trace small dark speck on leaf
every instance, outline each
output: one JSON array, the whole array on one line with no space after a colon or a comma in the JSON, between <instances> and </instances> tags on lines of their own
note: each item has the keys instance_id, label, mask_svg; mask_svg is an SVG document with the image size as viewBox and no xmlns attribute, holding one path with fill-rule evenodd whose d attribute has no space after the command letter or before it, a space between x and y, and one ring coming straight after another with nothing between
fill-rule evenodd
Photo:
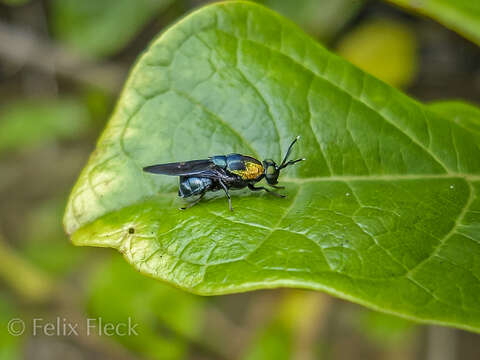
<instances>
[{"instance_id":1,"label":"small dark speck on leaf","mask_svg":"<svg viewBox=\"0 0 480 360\"><path fill-rule=\"evenodd\" d=\"M135 233L135 229L131 227L131 228L128 229L129 234L134 234Z\"/></svg>"}]
</instances>

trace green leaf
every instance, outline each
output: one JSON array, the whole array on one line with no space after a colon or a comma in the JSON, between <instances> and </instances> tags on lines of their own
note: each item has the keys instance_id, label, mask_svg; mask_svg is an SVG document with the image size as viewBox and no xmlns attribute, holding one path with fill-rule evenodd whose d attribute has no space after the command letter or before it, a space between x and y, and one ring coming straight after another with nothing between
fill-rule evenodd
<instances>
[{"instance_id":1,"label":"green leaf","mask_svg":"<svg viewBox=\"0 0 480 360\"><path fill-rule=\"evenodd\" d=\"M13 319L19 319L19 311L15 302L8 298L4 293L0 293L0 360L18 360L22 358L22 351L21 351L25 336L13 336L9 331L9 323L14 331L20 331L22 325L18 322L13 321L14 324L10 323Z\"/></svg>"},{"instance_id":2,"label":"green leaf","mask_svg":"<svg viewBox=\"0 0 480 360\"><path fill-rule=\"evenodd\" d=\"M101 318L103 323L121 324L128 323L129 319L132 325L139 324L134 328L138 335L124 336L115 336L115 340L121 343L128 348L151 359L184 359L188 346L188 340L196 337L202 326L203 318L203 299L186 293L167 285L160 284L139 274L126 264L120 256L115 256L98 270L94 272L90 284L90 292L88 304L90 316L95 319Z\"/></svg>"},{"instance_id":3,"label":"green leaf","mask_svg":"<svg viewBox=\"0 0 480 360\"><path fill-rule=\"evenodd\" d=\"M53 0L51 6L53 31L58 38L75 49L85 54L99 57L111 55L124 47L142 28L146 23L150 21L162 10L171 4L173 0L104 0L100 1L92 0Z\"/></svg>"},{"instance_id":4,"label":"green leaf","mask_svg":"<svg viewBox=\"0 0 480 360\"><path fill-rule=\"evenodd\" d=\"M247 353L244 357L244 360L252 360L272 358L283 360L287 360L292 358L293 348L293 344L294 335L289 327L275 318L266 328L262 329L262 333L253 341L252 348L248 349Z\"/></svg>"},{"instance_id":5,"label":"green leaf","mask_svg":"<svg viewBox=\"0 0 480 360\"><path fill-rule=\"evenodd\" d=\"M189 15L155 40L133 68L114 113L71 194L64 219L64 226L75 244L116 248L141 272L192 292L209 295L285 286L317 289L376 309L421 321L427 321L480 331L480 265L480 134L448 116L443 116L368 75L323 48L286 19L257 4L236 1L209 5ZM305 156L308 160L284 171L279 181L286 186L287 199L245 191L232 191L235 211L230 213L224 194L214 194L186 212L178 211L176 178L143 173L141 166L239 152L262 158L280 159L295 134L302 136L292 156Z\"/></svg>"},{"instance_id":6,"label":"green leaf","mask_svg":"<svg viewBox=\"0 0 480 360\"><path fill-rule=\"evenodd\" d=\"M353 0L338 0L334 1L328 0L299 0L295 1L287 0L258 0L258 2L289 18L295 22L311 35L324 41L330 41L360 10L364 4L364 0L351 1Z\"/></svg>"},{"instance_id":7,"label":"green leaf","mask_svg":"<svg viewBox=\"0 0 480 360\"><path fill-rule=\"evenodd\" d=\"M480 109L470 104L464 102L458 101L441 101L429 105L430 109L448 118L459 126L470 132L474 133L478 135L480 132Z\"/></svg>"},{"instance_id":8,"label":"green leaf","mask_svg":"<svg viewBox=\"0 0 480 360\"><path fill-rule=\"evenodd\" d=\"M245 360L251 360L272 358L282 360L301 358L304 354L305 348L311 353L318 353L317 348L323 343L315 340L315 347L308 343L308 339L313 339L317 334L316 329L320 328L324 319L325 301L323 301L324 295L319 293L296 290L292 290L281 295L280 299L269 306L274 309L274 314L264 326L260 327L258 332L252 336L252 341L243 358Z\"/></svg>"},{"instance_id":9,"label":"green leaf","mask_svg":"<svg viewBox=\"0 0 480 360\"><path fill-rule=\"evenodd\" d=\"M5 5L14 6L20 6L24 5L30 1L31 0L0 0L0 2L4 3ZM1 356L0 358L1 360Z\"/></svg>"},{"instance_id":10,"label":"green leaf","mask_svg":"<svg viewBox=\"0 0 480 360\"><path fill-rule=\"evenodd\" d=\"M476 0L423 0L419 1L405 0L385 0L391 3L398 5L402 7L422 14L432 18L462 35L474 42L480 45L480 2Z\"/></svg>"},{"instance_id":11,"label":"green leaf","mask_svg":"<svg viewBox=\"0 0 480 360\"><path fill-rule=\"evenodd\" d=\"M364 309L359 309L354 313L352 314L353 326L358 332L375 345L390 351L396 347L406 348L408 343L418 339L418 329L413 322L396 316Z\"/></svg>"},{"instance_id":12,"label":"green leaf","mask_svg":"<svg viewBox=\"0 0 480 360\"><path fill-rule=\"evenodd\" d=\"M36 147L50 141L57 140L73 139L86 132L89 124L89 116L88 111L84 104L74 99L31 99L27 100L21 100L11 103L0 108L0 153L5 151Z\"/></svg>"},{"instance_id":13,"label":"green leaf","mask_svg":"<svg viewBox=\"0 0 480 360\"><path fill-rule=\"evenodd\" d=\"M30 262L34 265L40 268L51 276L62 277L68 276L72 270L76 268L85 257L85 251L81 251L65 241L65 234L62 230L61 225L61 218L65 203L65 199L63 196L51 199L37 206L32 205L32 209L28 213L24 226L24 240L22 243L22 255Z\"/></svg>"}]
</instances>

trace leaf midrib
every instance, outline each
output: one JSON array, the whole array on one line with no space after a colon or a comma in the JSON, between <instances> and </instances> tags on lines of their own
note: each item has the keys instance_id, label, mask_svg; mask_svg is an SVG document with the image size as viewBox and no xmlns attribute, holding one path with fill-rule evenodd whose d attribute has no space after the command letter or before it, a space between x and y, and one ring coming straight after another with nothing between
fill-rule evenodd
<instances>
[{"instance_id":1,"label":"leaf midrib","mask_svg":"<svg viewBox=\"0 0 480 360\"><path fill-rule=\"evenodd\" d=\"M333 182L337 181L339 182L362 181L387 181L420 180L451 179L462 179L469 183L477 181L480 181L480 174L443 174L428 174L384 175L358 175L336 176L316 177L294 178L284 177L286 178L279 178L280 182L287 183L301 184L311 182ZM154 198L159 196L166 197L170 196L166 194L172 194L176 195L178 191L164 191L161 193L157 193L149 198ZM116 211L120 210L124 207L114 210Z\"/></svg>"},{"instance_id":2,"label":"leaf midrib","mask_svg":"<svg viewBox=\"0 0 480 360\"><path fill-rule=\"evenodd\" d=\"M280 181L293 183L316 182L322 182L339 181L343 182L348 181L385 181L408 180L418 180L429 179L433 180L438 179L463 179L468 182L475 181L480 181L480 174L445 173L438 174L402 174L394 175L396 174L388 175L355 175L316 177L294 178L281 178Z\"/></svg>"}]
</instances>

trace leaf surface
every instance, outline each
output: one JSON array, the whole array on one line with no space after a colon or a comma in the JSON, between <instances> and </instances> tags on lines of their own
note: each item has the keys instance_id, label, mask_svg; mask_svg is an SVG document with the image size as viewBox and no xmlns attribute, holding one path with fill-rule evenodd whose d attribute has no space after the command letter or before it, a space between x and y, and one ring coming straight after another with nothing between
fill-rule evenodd
<instances>
[{"instance_id":1,"label":"leaf surface","mask_svg":"<svg viewBox=\"0 0 480 360\"><path fill-rule=\"evenodd\" d=\"M72 192L64 219L65 227L75 244L116 248L141 272L197 294L211 295L285 286L317 289L377 309L421 321L428 321L480 331L480 262L480 132L442 111L420 104L327 51L289 21L259 5L245 2L227 2L207 6L187 16L155 40L134 66L114 113ZM181 202L176 199L178 178L145 174L141 168L150 164L204 158L211 155L238 152L261 158L280 159L295 134L303 136L292 154L309 159L283 172L280 178L288 197L284 199L246 191L232 191L235 211L230 213L225 196L217 192L186 212L178 211Z\"/></svg>"}]
</instances>

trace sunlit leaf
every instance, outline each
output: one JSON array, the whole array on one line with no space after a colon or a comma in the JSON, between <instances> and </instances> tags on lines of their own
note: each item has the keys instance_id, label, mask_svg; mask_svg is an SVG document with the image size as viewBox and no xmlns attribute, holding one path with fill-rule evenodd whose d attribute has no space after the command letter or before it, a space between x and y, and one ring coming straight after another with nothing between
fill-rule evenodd
<instances>
[{"instance_id":1,"label":"sunlit leaf","mask_svg":"<svg viewBox=\"0 0 480 360\"><path fill-rule=\"evenodd\" d=\"M323 48L286 19L256 4L243 2L226 2L207 6L185 18L156 39L135 65L106 129L71 194L64 219L65 228L75 244L116 248L141 272L195 293L210 295L284 286L317 289L377 309L415 319L480 331L480 262L480 133L449 116L439 114L358 69ZM262 158L280 159L295 134L302 137L292 156L305 156L308 160L283 172L280 180L286 187L287 198L281 199L264 194L232 191L235 211L230 212L223 194L212 196L184 213L178 210L176 178L146 174L140 168L150 164L207 157L211 155L238 152Z\"/></svg>"}]
</instances>

